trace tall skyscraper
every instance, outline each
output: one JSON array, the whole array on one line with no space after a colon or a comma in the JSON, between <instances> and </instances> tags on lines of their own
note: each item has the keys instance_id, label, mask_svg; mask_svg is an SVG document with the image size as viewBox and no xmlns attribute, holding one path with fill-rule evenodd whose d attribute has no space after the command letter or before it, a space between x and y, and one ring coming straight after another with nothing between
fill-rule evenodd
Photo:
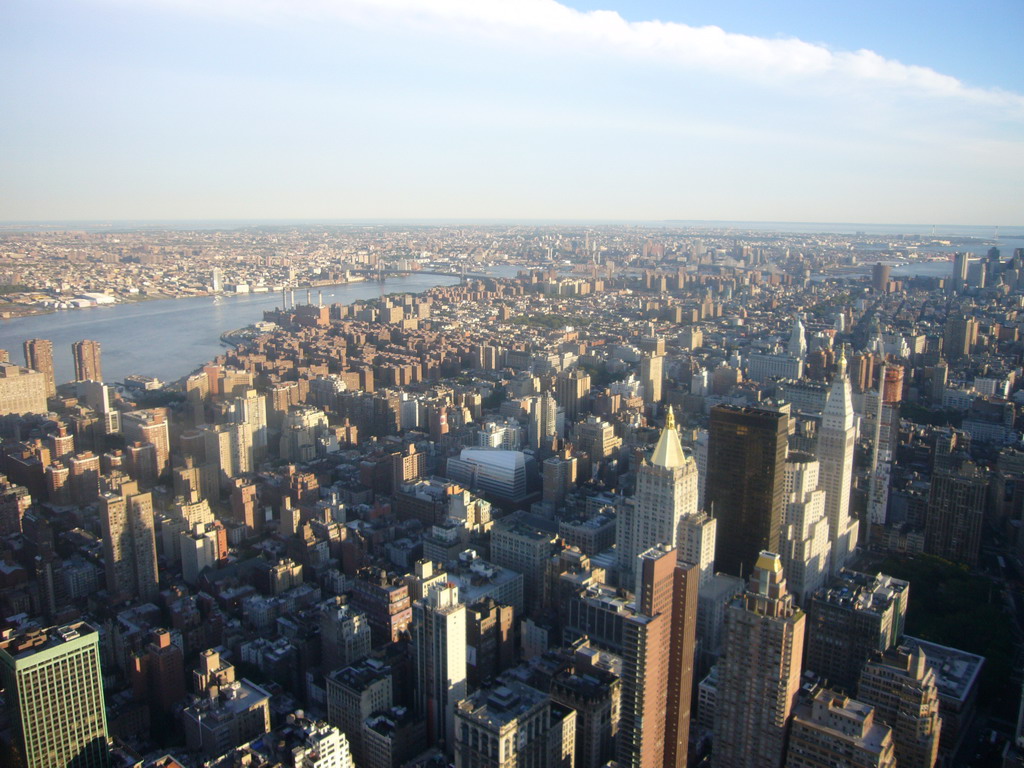
<instances>
[{"instance_id":1,"label":"tall skyscraper","mask_svg":"<svg viewBox=\"0 0 1024 768\"><path fill-rule=\"evenodd\" d=\"M943 341L943 356L949 360L956 360L969 355L978 338L978 321L963 315L952 317L947 317L944 328Z\"/></svg>"},{"instance_id":2,"label":"tall skyscraper","mask_svg":"<svg viewBox=\"0 0 1024 768\"><path fill-rule=\"evenodd\" d=\"M557 435L557 404L553 395L549 392L545 392L538 398L532 398L532 407L529 414L528 433L528 439L531 446L536 449L543 445L550 446L551 439Z\"/></svg>"},{"instance_id":3,"label":"tall skyscraper","mask_svg":"<svg viewBox=\"0 0 1024 768\"><path fill-rule=\"evenodd\" d=\"M808 617L805 666L834 688L853 695L864 663L876 652L883 652L894 646L903 636L909 597L909 583L883 574L871 575L844 570L831 584L810 596L805 605Z\"/></svg>"},{"instance_id":4,"label":"tall skyscraper","mask_svg":"<svg viewBox=\"0 0 1024 768\"><path fill-rule=\"evenodd\" d=\"M7 630L0 637L0 673L3 679L5 698L15 726L15 748L25 768L51 768L55 766L73 766L77 768L105 768L110 765L99 648L99 633L87 623L77 623L16 635Z\"/></svg>"},{"instance_id":5,"label":"tall skyscraper","mask_svg":"<svg viewBox=\"0 0 1024 768\"><path fill-rule=\"evenodd\" d=\"M806 357L808 349L806 339L806 330L802 320L802 316L798 313L794 317L793 325L787 349L788 354L792 357L803 360Z\"/></svg>"},{"instance_id":6,"label":"tall skyscraper","mask_svg":"<svg viewBox=\"0 0 1024 768\"><path fill-rule=\"evenodd\" d=\"M458 587L452 583L430 584L424 599L414 602L412 628L416 674L416 706L421 715L427 718L428 743L435 744L443 740L449 753L454 745L454 716L456 704L466 697L468 691L466 673L466 606L459 601Z\"/></svg>"},{"instance_id":7,"label":"tall skyscraper","mask_svg":"<svg viewBox=\"0 0 1024 768\"><path fill-rule=\"evenodd\" d=\"M884 292L889 282L891 273L891 268L888 264L883 264L879 262L872 266L872 287L875 291Z\"/></svg>"},{"instance_id":8,"label":"tall skyscraper","mask_svg":"<svg viewBox=\"0 0 1024 768\"><path fill-rule=\"evenodd\" d=\"M805 616L793 603L792 596L788 593L779 555L763 551L759 556L745 593L728 607L726 619L725 658L720 662L713 745L712 764L716 768L762 768L782 765L787 724L800 687Z\"/></svg>"},{"instance_id":9,"label":"tall skyscraper","mask_svg":"<svg viewBox=\"0 0 1024 768\"><path fill-rule=\"evenodd\" d=\"M858 544L858 523L850 514L850 502L854 455L857 432L852 401L852 389L848 378L845 352L841 350L836 374L828 393L817 443L817 454L820 464L820 482L825 491L825 511L828 522L832 573L836 573L845 566Z\"/></svg>"},{"instance_id":10,"label":"tall skyscraper","mask_svg":"<svg viewBox=\"0 0 1024 768\"><path fill-rule=\"evenodd\" d=\"M574 423L581 414L582 401L589 392L591 383L589 374L579 369L573 369L559 375L556 381L556 399L558 403L565 411L565 419L567 425Z\"/></svg>"},{"instance_id":11,"label":"tall skyscraper","mask_svg":"<svg viewBox=\"0 0 1024 768\"><path fill-rule=\"evenodd\" d=\"M969 253L965 252L957 252L954 256L953 273L951 283L954 291L962 292L967 287L967 282L969 263Z\"/></svg>"},{"instance_id":12,"label":"tall skyscraper","mask_svg":"<svg viewBox=\"0 0 1024 768\"><path fill-rule=\"evenodd\" d=\"M706 497L711 514L719 520L715 559L717 569L741 577L750 573L762 550L778 552L784 503L784 467L788 444L788 413L747 407L720 405L711 409Z\"/></svg>"},{"instance_id":13,"label":"tall skyscraper","mask_svg":"<svg viewBox=\"0 0 1024 768\"><path fill-rule=\"evenodd\" d=\"M101 363L101 346L99 341L83 340L72 343L72 351L74 362L76 381L103 381Z\"/></svg>"},{"instance_id":14,"label":"tall skyscraper","mask_svg":"<svg viewBox=\"0 0 1024 768\"><path fill-rule=\"evenodd\" d=\"M166 408L155 408L127 412L121 414L121 428L127 443L148 443L154 445L155 451L157 476L162 477L170 471L170 447L169 426Z\"/></svg>"},{"instance_id":15,"label":"tall skyscraper","mask_svg":"<svg viewBox=\"0 0 1024 768\"><path fill-rule=\"evenodd\" d=\"M46 386L47 396L52 398L56 393L55 374L53 358L53 346L51 340L41 339L29 339L23 343L26 368L42 373L46 378Z\"/></svg>"},{"instance_id":16,"label":"tall skyscraper","mask_svg":"<svg viewBox=\"0 0 1024 768\"><path fill-rule=\"evenodd\" d=\"M643 357L641 361L641 382L644 392L644 403L653 404L661 402L662 398L663 381L664 375L663 369L664 357L658 354L650 354Z\"/></svg>"},{"instance_id":17,"label":"tall skyscraper","mask_svg":"<svg viewBox=\"0 0 1024 768\"><path fill-rule=\"evenodd\" d=\"M676 561L676 554L670 547L654 547L638 556L639 587L634 612L623 618L623 664L617 763L624 768L662 768L665 764L668 711L668 682L670 673L672 616Z\"/></svg>"},{"instance_id":18,"label":"tall skyscraper","mask_svg":"<svg viewBox=\"0 0 1024 768\"><path fill-rule=\"evenodd\" d=\"M99 508L104 550L107 588L113 600L127 600L138 598L144 601L155 600L159 592L152 493L139 494L136 482L129 482L122 486L119 493L105 493L100 496Z\"/></svg>"},{"instance_id":19,"label":"tall skyscraper","mask_svg":"<svg viewBox=\"0 0 1024 768\"><path fill-rule=\"evenodd\" d=\"M951 468L934 472L930 483L925 531L925 551L951 561L965 564L972 567L976 566L980 552L981 535L988 485L988 477L975 463L961 456L959 461Z\"/></svg>"},{"instance_id":20,"label":"tall skyscraper","mask_svg":"<svg viewBox=\"0 0 1024 768\"><path fill-rule=\"evenodd\" d=\"M900 768L934 768L938 755L941 725L936 677L920 648L910 651L895 649L874 655L865 665L860 677L857 699L875 708L876 718L886 723L892 730L897 762Z\"/></svg>"},{"instance_id":21,"label":"tall skyscraper","mask_svg":"<svg viewBox=\"0 0 1024 768\"><path fill-rule=\"evenodd\" d=\"M805 606L807 597L827 582L830 568L829 524L825 512L825 491L819 487L819 462L807 453L791 452L785 464L786 505L781 538L781 554L783 568L794 599L800 605Z\"/></svg>"},{"instance_id":22,"label":"tall skyscraper","mask_svg":"<svg viewBox=\"0 0 1024 768\"><path fill-rule=\"evenodd\" d=\"M649 463L644 461L637 473L636 493L632 504L627 504L623 509L617 525L617 553L622 585L633 590L637 580L636 570L640 553L662 543L674 549L678 547L680 520L697 515L698 472L695 460L684 452L675 425L673 410L669 408L666 422Z\"/></svg>"}]
</instances>

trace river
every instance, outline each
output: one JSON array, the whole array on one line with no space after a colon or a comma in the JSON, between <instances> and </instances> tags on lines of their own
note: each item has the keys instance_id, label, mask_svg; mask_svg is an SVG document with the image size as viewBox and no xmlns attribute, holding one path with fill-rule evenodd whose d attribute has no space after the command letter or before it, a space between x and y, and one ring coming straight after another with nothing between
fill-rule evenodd
<instances>
[{"instance_id":1,"label":"river","mask_svg":"<svg viewBox=\"0 0 1024 768\"><path fill-rule=\"evenodd\" d=\"M73 380L72 343L83 338L101 342L103 376L107 382L122 381L128 374L141 374L171 381L181 378L224 351L226 347L220 340L221 334L262 320L262 311L281 306L281 293L260 293L227 297L199 297L157 300L59 312L0 321L0 348L7 350L12 361L24 364L22 341L31 338L43 338L53 341L56 379L58 383ZM314 288L311 296L315 302L320 290L325 303L345 303L376 298L389 293L419 293L435 286L456 284L459 279L435 275L412 275L388 279L386 283L366 282ZM297 303L305 302L305 289L297 289L294 296Z\"/></svg>"}]
</instances>

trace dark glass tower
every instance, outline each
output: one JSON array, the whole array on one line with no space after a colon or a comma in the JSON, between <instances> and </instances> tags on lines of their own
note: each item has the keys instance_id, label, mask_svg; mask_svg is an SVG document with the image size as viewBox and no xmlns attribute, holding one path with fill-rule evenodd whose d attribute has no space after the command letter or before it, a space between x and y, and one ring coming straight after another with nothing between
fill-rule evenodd
<instances>
[{"instance_id":1,"label":"dark glass tower","mask_svg":"<svg viewBox=\"0 0 1024 768\"><path fill-rule=\"evenodd\" d=\"M718 522L715 561L717 570L742 577L750 574L762 550L778 553L781 523L784 506L784 472L787 448L788 414L771 410L721 405L711 409L706 490L707 501Z\"/></svg>"}]
</instances>

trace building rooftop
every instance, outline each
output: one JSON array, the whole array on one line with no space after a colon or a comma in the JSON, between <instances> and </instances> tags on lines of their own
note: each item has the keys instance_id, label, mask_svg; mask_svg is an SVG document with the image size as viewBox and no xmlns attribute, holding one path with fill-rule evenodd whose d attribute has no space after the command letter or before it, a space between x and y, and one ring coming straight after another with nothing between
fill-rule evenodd
<instances>
[{"instance_id":1,"label":"building rooftop","mask_svg":"<svg viewBox=\"0 0 1024 768\"><path fill-rule=\"evenodd\" d=\"M910 636L904 636L900 645L908 650L919 649L925 654L926 662L935 673L936 683L940 697L963 703L970 695L985 661L984 657Z\"/></svg>"},{"instance_id":2,"label":"building rooftop","mask_svg":"<svg viewBox=\"0 0 1024 768\"><path fill-rule=\"evenodd\" d=\"M828 587L822 588L815 593L814 599L842 605L852 610L878 612L886 610L896 599L906 600L909 582L880 573L873 575L843 569Z\"/></svg>"},{"instance_id":3,"label":"building rooftop","mask_svg":"<svg viewBox=\"0 0 1024 768\"><path fill-rule=\"evenodd\" d=\"M458 709L461 715L482 725L499 730L535 708L541 706L549 700L547 695L525 684L514 681L508 681L491 689L482 689L458 703Z\"/></svg>"},{"instance_id":4,"label":"building rooftop","mask_svg":"<svg viewBox=\"0 0 1024 768\"><path fill-rule=\"evenodd\" d=\"M0 635L0 650L5 652L14 659L24 659L35 654L90 635L96 634L97 630L82 621L73 624L43 629L35 629L19 633L12 630L4 630Z\"/></svg>"}]
</instances>

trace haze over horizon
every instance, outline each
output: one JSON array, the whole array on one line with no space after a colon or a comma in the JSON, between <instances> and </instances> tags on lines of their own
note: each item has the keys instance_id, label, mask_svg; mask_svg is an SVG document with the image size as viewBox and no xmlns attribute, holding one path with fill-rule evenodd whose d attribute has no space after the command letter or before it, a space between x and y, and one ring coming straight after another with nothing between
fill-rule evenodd
<instances>
[{"instance_id":1,"label":"haze over horizon","mask_svg":"<svg viewBox=\"0 0 1024 768\"><path fill-rule=\"evenodd\" d=\"M866 4L823 14L809 2L786 2L767 9L746 0L722 4L460 0L322 0L238 2L83 0L60 6L13 0L0 13L10 38L0 57L10 76L0 86L0 97L11 107L0 131L0 218L6 221L255 220L420 220L860 222L870 223L957 222L963 226L1022 225L1016 185L1024 168L1024 76L1013 34L1024 21L1024 6L1006 0L967 10L954 3Z\"/></svg>"}]
</instances>

